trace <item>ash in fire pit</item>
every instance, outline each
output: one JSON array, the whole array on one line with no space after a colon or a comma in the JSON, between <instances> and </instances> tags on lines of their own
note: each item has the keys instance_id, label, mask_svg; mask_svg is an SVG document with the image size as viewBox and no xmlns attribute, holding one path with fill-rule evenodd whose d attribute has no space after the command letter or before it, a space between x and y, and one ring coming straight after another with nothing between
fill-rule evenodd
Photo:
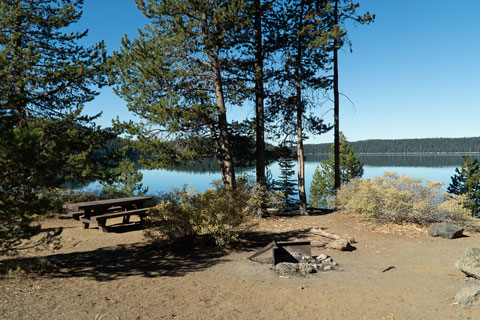
<instances>
[{"instance_id":1,"label":"ash in fire pit","mask_svg":"<svg viewBox=\"0 0 480 320\"><path fill-rule=\"evenodd\" d=\"M302 256L297 263L289 262L283 262L279 263L272 267L273 270L277 272L281 276L305 276L309 274L320 272L333 270L337 263L332 260L334 259L324 254L322 254L317 257L306 256Z\"/></svg>"}]
</instances>

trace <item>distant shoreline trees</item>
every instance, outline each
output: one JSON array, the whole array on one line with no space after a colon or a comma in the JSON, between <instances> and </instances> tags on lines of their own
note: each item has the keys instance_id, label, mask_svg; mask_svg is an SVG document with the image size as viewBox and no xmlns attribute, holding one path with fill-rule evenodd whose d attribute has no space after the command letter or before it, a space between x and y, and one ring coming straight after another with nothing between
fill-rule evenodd
<instances>
[{"instance_id":1,"label":"distant shoreline trees","mask_svg":"<svg viewBox=\"0 0 480 320\"><path fill-rule=\"evenodd\" d=\"M467 138L435 138L413 139L400 139L388 140L380 139L359 141L350 143L356 154L366 154L411 153L480 153L480 137L469 137ZM306 154L314 154L329 153L331 144L325 143L323 144L305 144L305 150Z\"/></svg>"}]
</instances>

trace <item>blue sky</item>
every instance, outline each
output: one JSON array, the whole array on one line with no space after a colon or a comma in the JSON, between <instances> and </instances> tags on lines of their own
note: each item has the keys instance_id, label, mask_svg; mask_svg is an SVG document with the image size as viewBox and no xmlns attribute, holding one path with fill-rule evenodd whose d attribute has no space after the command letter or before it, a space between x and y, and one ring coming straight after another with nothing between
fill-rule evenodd
<instances>
[{"instance_id":1,"label":"blue sky","mask_svg":"<svg viewBox=\"0 0 480 320\"><path fill-rule=\"evenodd\" d=\"M460 3L442 0L358 0L361 5L360 12L369 11L377 16L375 22L367 26L350 27L348 33L353 45L353 53L346 48L340 54L340 91L352 100L354 105L345 98L341 99L340 128L350 141L370 139L390 139L436 137L461 137L480 136L480 128L477 124L480 118L480 18L480 0L465 0ZM104 40L110 52L119 48L121 38L125 33L131 38L136 37L138 28L142 27L148 22L137 9L133 0L85 0L83 18L74 28L79 30L90 29L86 44ZM95 100L86 106L86 110L90 115L103 110L103 116L98 122L102 125L110 125L111 119L119 116L122 121L131 118L123 101L114 94L111 89L105 88ZM318 115L324 115L325 122L333 122L332 103L326 103L318 111ZM307 143L333 142L333 131L321 136L309 139ZM253 115L252 106L246 106L240 110L234 110L231 117L249 114Z\"/></svg>"}]
</instances>

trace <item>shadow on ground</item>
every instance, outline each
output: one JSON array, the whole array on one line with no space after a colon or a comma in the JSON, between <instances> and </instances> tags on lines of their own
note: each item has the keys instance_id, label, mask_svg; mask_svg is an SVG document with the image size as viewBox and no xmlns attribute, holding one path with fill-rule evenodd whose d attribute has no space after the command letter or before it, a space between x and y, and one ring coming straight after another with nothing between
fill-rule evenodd
<instances>
[{"instance_id":1,"label":"shadow on ground","mask_svg":"<svg viewBox=\"0 0 480 320\"><path fill-rule=\"evenodd\" d=\"M17 258L0 261L0 272L4 274L11 270L19 267L26 272L45 277L57 278L80 277L85 277L100 281L109 281L132 276L157 277L167 276L174 277L183 276L188 273L200 271L227 260L220 258L225 255L222 251L201 252L197 251L180 253L170 250L166 247L153 244L132 244L101 248L92 251L55 254L39 258Z\"/></svg>"},{"instance_id":2,"label":"shadow on ground","mask_svg":"<svg viewBox=\"0 0 480 320\"><path fill-rule=\"evenodd\" d=\"M183 276L189 273L201 271L220 263L230 261L224 257L228 256L229 250L221 250L215 247L207 247L192 249L178 249L164 243L160 244L145 243L147 244L131 244L100 248L90 251L54 254L42 257L14 258L0 261L0 276L7 274L12 270L20 270L25 273L40 277L57 278L85 277L100 281L110 281L132 276L155 277L176 277ZM232 244L231 249L235 251L247 251L264 246L273 240L284 241L305 236L309 231L299 230L282 233L254 232L245 232L241 233L238 240Z\"/></svg>"},{"instance_id":3,"label":"shadow on ground","mask_svg":"<svg viewBox=\"0 0 480 320\"><path fill-rule=\"evenodd\" d=\"M327 215L335 212L336 211L332 209L316 208L308 208L308 215L314 216ZM271 216L280 217L290 217L301 216L301 215L300 211L296 210L288 210L290 211L281 212L277 212L273 214L271 214Z\"/></svg>"}]
</instances>

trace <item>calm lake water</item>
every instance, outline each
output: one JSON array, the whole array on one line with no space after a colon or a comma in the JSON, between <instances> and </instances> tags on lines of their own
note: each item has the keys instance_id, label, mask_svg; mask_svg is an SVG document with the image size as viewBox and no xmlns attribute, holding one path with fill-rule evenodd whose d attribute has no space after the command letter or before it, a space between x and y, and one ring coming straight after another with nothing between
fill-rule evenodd
<instances>
[{"instance_id":1,"label":"calm lake water","mask_svg":"<svg viewBox=\"0 0 480 320\"><path fill-rule=\"evenodd\" d=\"M451 176L455 174L455 168L460 167L463 161L463 155L455 154L438 154L440 155L410 154L408 155L402 154L400 155L360 155L360 159L364 164L364 178L371 178L382 175L385 172L396 172L400 175L407 175L411 177L420 178L443 182L445 190L451 181ZM143 185L149 187L149 193L154 195L158 193L168 192L174 188L181 188L186 185L199 191L203 191L211 187L211 182L217 179L221 179L220 173L214 169L215 165L210 162L203 165L198 165L190 167L185 167L178 170L140 170L143 174ZM320 161L327 158L327 155L318 155L314 156L307 156L307 160L305 168L306 172L306 188L308 193L315 168L319 165ZM274 179L279 176L280 171L277 163L273 163L267 167ZM254 176L256 170L250 169L241 173ZM98 184L94 183L88 186L88 190L98 188ZM479 154L469 156L480 160Z\"/></svg>"}]
</instances>

